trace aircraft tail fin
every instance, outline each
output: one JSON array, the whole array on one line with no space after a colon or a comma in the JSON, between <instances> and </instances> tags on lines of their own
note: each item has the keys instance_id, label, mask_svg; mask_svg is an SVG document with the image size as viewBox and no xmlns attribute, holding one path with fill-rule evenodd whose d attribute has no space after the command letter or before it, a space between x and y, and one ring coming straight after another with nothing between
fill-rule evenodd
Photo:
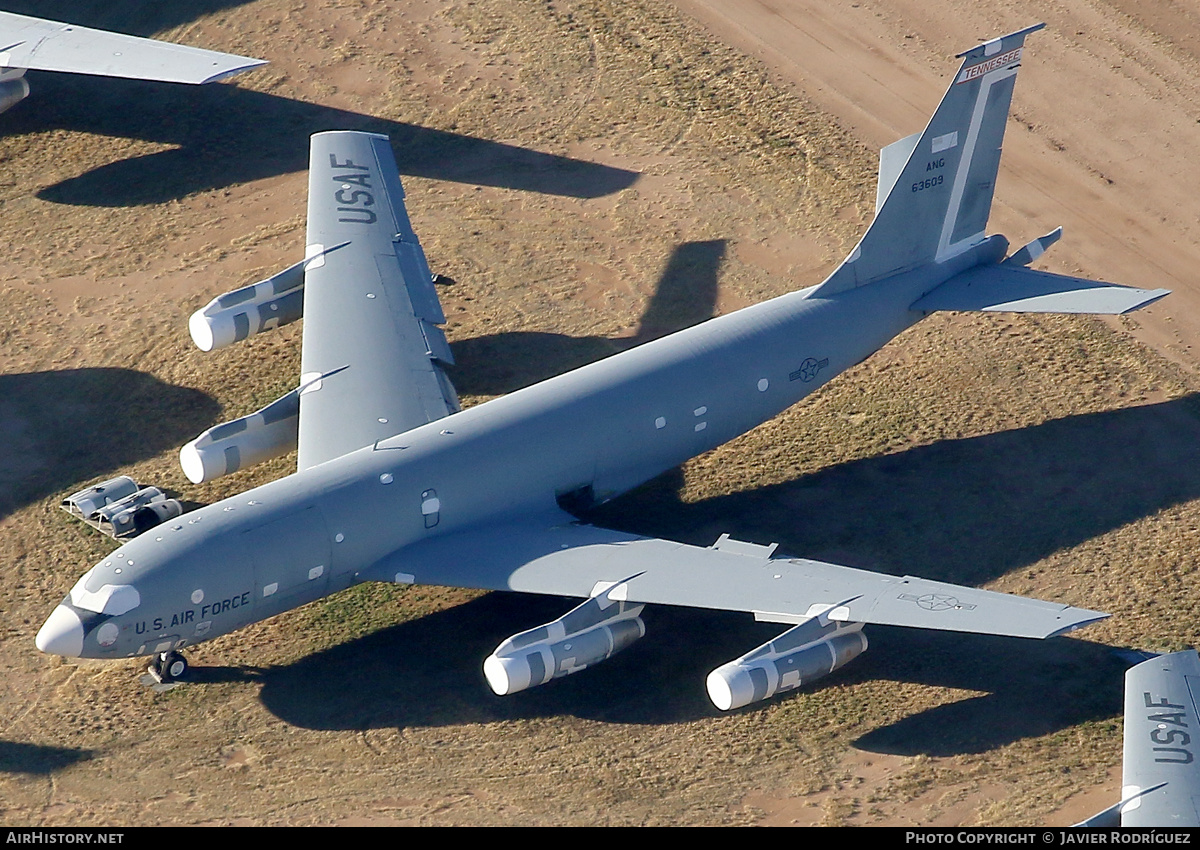
<instances>
[{"instance_id":1,"label":"aircraft tail fin","mask_svg":"<svg viewBox=\"0 0 1200 850\"><path fill-rule=\"evenodd\" d=\"M867 232L842 265L812 293L820 297L851 289L919 266L947 259L981 242L988 222L1012 92L1026 36L1045 27L1038 24L980 45L959 55L964 61L925 130L882 149L876 215Z\"/></svg>"}]
</instances>

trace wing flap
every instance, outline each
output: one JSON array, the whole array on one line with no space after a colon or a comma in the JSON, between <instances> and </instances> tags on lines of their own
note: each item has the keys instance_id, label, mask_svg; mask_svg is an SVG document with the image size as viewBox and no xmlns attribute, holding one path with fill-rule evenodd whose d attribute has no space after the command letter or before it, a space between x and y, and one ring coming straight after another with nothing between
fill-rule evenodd
<instances>
[{"instance_id":1,"label":"wing flap","mask_svg":"<svg viewBox=\"0 0 1200 850\"><path fill-rule=\"evenodd\" d=\"M32 69L160 81L199 84L210 82L265 64L262 60L8 13L0 11L0 67Z\"/></svg>"},{"instance_id":2,"label":"wing flap","mask_svg":"<svg viewBox=\"0 0 1200 850\"><path fill-rule=\"evenodd\" d=\"M761 620L791 624L829 609L829 619L1044 639L1107 617L1100 612L912 577L898 577L811 560L769 557L774 548L723 540L706 548L564 522L544 526L505 524L432 538L378 563L361 579L507 590L584 598L616 582L626 582L627 601L750 612Z\"/></svg>"},{"instance_id":3,"label":"wing flap","mask_svg":"<svg viewBox=\"0 0 1200 850\"><path fill-rule=\"evenodd\" d=\"M387 136L355 132L326 132L311 137L308 224L305 278L302 377L337 373L306 388L301 396L298 468L305 469L458 411L458 399L440 364L454 363L447 341L437 324L445 322L426 259L406 213L398 171Z\"/></svg>"},{"instance_id":4,"label":"wing flap","mask_svg":"<svg viewBox=\"0 0 1200 850\"><path fill-rule=\"evenodd\" d=\"M955 276L913 304L910 309L927 313L941 310L1046 313L1122 314L1141 308L1170 293L1165 289L1147 290L1039 271L1006 263L970 269Z\"/></svg>"}]
</instances>

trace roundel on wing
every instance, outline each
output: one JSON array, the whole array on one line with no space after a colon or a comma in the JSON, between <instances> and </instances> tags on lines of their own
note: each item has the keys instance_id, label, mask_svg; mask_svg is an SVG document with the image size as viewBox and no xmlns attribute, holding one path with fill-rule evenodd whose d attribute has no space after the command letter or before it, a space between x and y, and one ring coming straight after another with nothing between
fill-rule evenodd
<instances>
[{"instance_id":1,"label":"roundel on wing","mask_svg":"<svg viewBox=\"0 0 1200 850\"><path fill-rule=\"evenodd\" d=\"M945 594L934 594L921 595L916 601L919 606L930 611L939 611L955 609L960 607L959 601L956 597Z\"/></svg>"}]
</instances>

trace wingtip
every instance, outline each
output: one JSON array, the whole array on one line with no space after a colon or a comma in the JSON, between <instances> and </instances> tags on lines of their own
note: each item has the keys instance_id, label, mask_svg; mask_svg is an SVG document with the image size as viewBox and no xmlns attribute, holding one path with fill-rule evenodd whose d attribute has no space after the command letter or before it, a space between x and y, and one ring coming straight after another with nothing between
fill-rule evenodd
<instances>
[{"instance_id":1,"label":"wingtip","mask_svg":"<svg viewBox=\"0 0 1200 850\"><path fill-rule=\"evenodd\" d=\"M1123 314L1131 313L1146 307L1171 294L1172 290L1166 289L1156 289L1154 290L1145 290L1146 297L1134 305L1125 310Z\"/></svg>"},{"instance_id":2,"label":"wingtip","mask_svg":"<svg viewBox=\"0 0 1200 850\"><path fill-rule=\"evenodd\" d=\"M1067 608L1059 615L1059 619L1070 619L1069 623L1046 635L1047 638L1057 637L1093 624L1110 617L1108 613L1076 608Z\"/></svg>"},{"instance_id":3,"label":"wingtip","mask_svg":"<svg viewBox=\"0 0 1200 850\"><path fill-rule=\"evenodd\" d=\"M250 70L269 64L267 60L263 60L246 57L230 57L235 59L242 60L237 65L230 67L226 67L207 77L200 81L200 84L207 84L220 81Z\"/></svg>"}]
</instances>

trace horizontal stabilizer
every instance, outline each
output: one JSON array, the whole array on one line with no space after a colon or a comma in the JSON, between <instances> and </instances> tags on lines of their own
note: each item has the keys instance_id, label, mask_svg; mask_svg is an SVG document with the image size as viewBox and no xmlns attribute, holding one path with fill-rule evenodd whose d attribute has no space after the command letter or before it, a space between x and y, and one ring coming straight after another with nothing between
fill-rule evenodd
<instances>
[{"instance_id":1,"label":"horizontal stabilizer","mask_svg":"<svg viewBox=\"0 0 1200 850\"><path fill-rule=\"evenodd\" d=\"M955 276L913 304L910 309L927 313L938 311L973 311L1080 314L1123 314L1141 308L1170 293L1167 289L1147 290L1028 269L1021 266L1005 263L971 269Z\"/></svg>"},{"instance_id":2,"label":"horizontal stabilizer","mask_svg":"<svg viewBox=\"0 0 1200 850\"><path fill-rule=\"evenodd\" d=\"M505 590L579 597L592 595L596 587L623 581L623 601L752 612L758 620L793 624L823 612L829 620L902 626L1043 639L1075 629L1108 616L1096 611L907 576L900 577L805 559L771 558L774 548L721 538L713 547L698 547L582 525L549 523L500 525L430 538L379 562L359 579Z\"/></svg>"}]
</instances>

